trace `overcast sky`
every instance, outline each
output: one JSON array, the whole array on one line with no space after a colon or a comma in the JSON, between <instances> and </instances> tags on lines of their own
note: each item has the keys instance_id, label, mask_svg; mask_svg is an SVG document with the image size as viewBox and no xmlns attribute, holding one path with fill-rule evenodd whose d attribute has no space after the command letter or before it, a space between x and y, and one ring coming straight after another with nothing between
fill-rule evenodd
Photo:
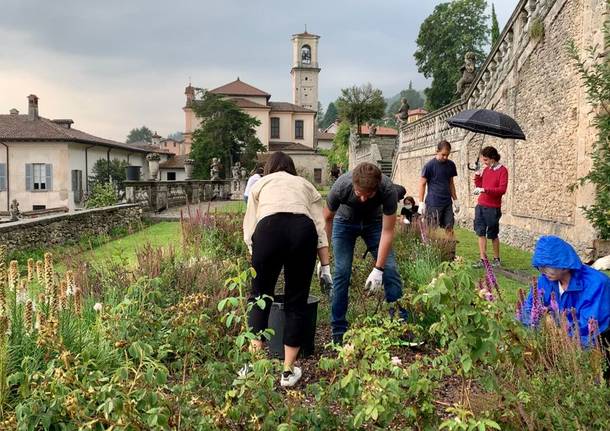
<instances>
[{"instance_id":1,"label":"overcast sky","mask_svg":"<svg viewBox=\"0 0 610 431\"><path fill-rule=\"evenodd\" d=\"M274 101L290 101L291 34L306 30L321 36L319 44L320 82L319 97L324 106L336 98L343 87L370 82L388 97L407 87L410 79L416 89L424 89L427 81L418 73L413 56L419 26L441 0L311 0L304 2L281 0L129 0L38 0L3 0L0 16L0 113L7 113L12 107L27 112L27 95L32 93L40 97L40 115L50 118L72 118L77 128L102 137L123 141L131 128L146 125L164 135L184 129L184 88L191 77L194 86L213 88L234 80L238 75L241 80L270 93ZM501 30L517 4L518 0L495 0L495 5Z\"/></svg>"}]
</instances>

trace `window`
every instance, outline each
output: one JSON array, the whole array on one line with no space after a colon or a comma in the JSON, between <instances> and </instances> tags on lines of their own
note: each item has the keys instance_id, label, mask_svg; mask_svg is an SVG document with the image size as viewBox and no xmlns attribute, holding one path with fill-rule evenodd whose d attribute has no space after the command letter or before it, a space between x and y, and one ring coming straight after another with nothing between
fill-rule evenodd
<instances>
[{"instance_id":1,"label":"window","mask_svg":"<svg viewBox=\"0 0 610 431\"><path fill-rule=\"evenodd\" d=\"M311 62L311 49L309 45L303 45L301 49L301 60L303 64L310 64Z\"/></svg>"},{"instance_id":2,"label":"window","mask_svg":"<svg viewBox=\"0 0 610 431\"><path fill-rule=\"evenodd\" d=\"M280 135L280 119L277 117L272 117L271 120L271 139L279 139Z\"/></svg>"},{"instance_id":3,"label":"window","mask_svg":"<svg viewBox=\"0 0 610 431\"><path fill-rule=\"evenodd\" d=\"M322 169L318 168L314 168L314 182L317 184L321 184L322 182Z\"/></svg>"},{"instance_id":4,"label":"window","mask_svg":"<svg viewBox=\"0 0 610 431\"><path fill-rule=\"evenodd\" d=\"M6 191L7 187L6 180L7 180L6 169L6 164L4 163L0 163L0 191Z\"/></svg>"},{"instance_id":5,"label":"window","mask_svg":"<svg viewBox=\"0 0 610 431\"><path fill-rule=\"evenodd\" d=\"M74 203L80 203L83 197L83 187L82 180L83 178L81 170L72 170L71 173L72 186L72 190L74 198Z\"/></svg>"},{"instance_id":6,"label":"window","mask_svg":"<svg viewBox=\"0 0 610 431\"><path fill-rule=\"evenodd\" d=\"M303 120L295 120L295 139L303 139L304 137L304 124Z\"/></svg>"},{"instance_id":7,"label":"window","mask_svg":"<svg viewBox=\"0 0 610 431\"><path fill-rule=\"evenodd\" d=\"M38 163L34 164L26 164L26 191L47 191L52 190L52 164L47 164Z\"/></svg>"},{"instance_id":8,"label":"window","mask_svg":"<svg viewBox=\"0 0 610 431\"><path fill-rule=\"evenodd\" d=\"M167 181L175 181L176 179L176 172L167 172Z\"/></svg>"}]
</instances>

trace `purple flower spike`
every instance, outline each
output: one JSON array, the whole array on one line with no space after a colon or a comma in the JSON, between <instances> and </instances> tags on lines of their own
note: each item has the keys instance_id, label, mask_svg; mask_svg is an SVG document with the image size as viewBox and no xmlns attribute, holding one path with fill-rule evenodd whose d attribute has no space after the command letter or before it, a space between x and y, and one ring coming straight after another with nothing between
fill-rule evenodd
<instances>
[{"instance_id":1,"label":"purple flower spike","mask_svg":"<svg viewBox=\"0 0 610 431\"><path fill-rule=\"evenodd\" d=\"M523 308L525 301L525 295L524 290L520 288L518 292L518 297L515 308L515 315L517 320L522 321L523 321Z\"/></svg>"},{"instance_id":2,"label":"purple flower spike","mask_svg":"<svg viewBox=\"0 0 610 431\"><path fill-rule=\"evenodd\" d=\"M556 299L555 292L551 292L550 307L550 308L555 316L558 316L559 314L559 305Z\"/></svg>"},{"instance_id":3,"label":"purple flower spike","mask_svg":"<svg viewBox=\"0 0 610 431\"><path fill-rule=\"evenodd\" d=\"M588 331L589 337L596 337L598 334L599 330L599 326L597 321L595 318L591 317L588 321Z\"/></svg>"},{"instance_id":4,"label":"purple flower spike","mask_svg":"<svg viewBox=\"0 0 610 431\"><path fill-rule=\"evenodd\" d=\"M537 325L543 316L546 311L546 307L544 307L542 298L541 297L541 292L538 288L537 283L532 283L532 306L530 314L530 325L533 326L537 326Z\"/></svg>"},{"instance_id":5,"label":"purple flower spike","mask_svg":"<svg viewBox=\"0 0 610 431\"><path fill-rule=\"evenodd\" d=\"M483 258L483 264L485 269L485 273L486 281L490 288L497 288L498 284L492 266L487 258Z\"/></svg>"}]
</instances>

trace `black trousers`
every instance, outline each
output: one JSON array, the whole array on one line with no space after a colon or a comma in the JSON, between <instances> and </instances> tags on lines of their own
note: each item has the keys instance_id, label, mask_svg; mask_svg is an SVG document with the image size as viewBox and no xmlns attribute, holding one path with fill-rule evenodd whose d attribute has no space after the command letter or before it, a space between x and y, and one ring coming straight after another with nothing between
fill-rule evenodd
<instances>
[{"instance_id":1,"label":"black trousers","mask_svg":"<svg viewBox=\"0 0 610 431\"><path fill-rule=\"evenodd\" d=\"M316 258L318 237L313 221L305 215L288 213L279 213L262 218L258 223L253 235L252 258L252 265L256 272L249 301L253 301L262 295L274 296L276 283L283 266L285 279L284 298L285 324L283 338L283 343L291 347L300 347L302 343L302 329L305 325L305 314ZM267 328L269 315L272 301L267 298L264 310L254 304L249 314L249 326L257 333Z\"/></svg>"}]
</instances>

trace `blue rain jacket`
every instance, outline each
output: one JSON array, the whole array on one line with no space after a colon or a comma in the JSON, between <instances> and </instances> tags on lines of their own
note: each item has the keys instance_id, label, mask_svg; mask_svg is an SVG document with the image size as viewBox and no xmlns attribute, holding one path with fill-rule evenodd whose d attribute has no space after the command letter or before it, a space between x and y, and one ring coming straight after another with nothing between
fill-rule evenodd
<instances>
[{"instance_id":1,"label":"blue rain jacket","mask_svg":"<svg viewBox=\"0 0 610 431\"><path fill-rule=\"evenodd\" d=\"M550 280L542 274L538 277L538 289L543 292L543 305L549 308L551 297L551 291L555 293L560 312L566 309L569 323L573 327L573 318L570 311L574 307L578 321L581 343L584 347L589 346L591 337L588 328L588 320L593 317L598 322L599 332L596 336L607 330L610 324L610 278L603 273L583 264L573 247L567 242L556 236L542 236L537 242L531 264L536 268L545 266L554 268L569 269L573 272L567 290L560 296L558 282ZM533 299L531 290L524 304L522 321L528 323Z\"/></svg>"}]
</instances>

